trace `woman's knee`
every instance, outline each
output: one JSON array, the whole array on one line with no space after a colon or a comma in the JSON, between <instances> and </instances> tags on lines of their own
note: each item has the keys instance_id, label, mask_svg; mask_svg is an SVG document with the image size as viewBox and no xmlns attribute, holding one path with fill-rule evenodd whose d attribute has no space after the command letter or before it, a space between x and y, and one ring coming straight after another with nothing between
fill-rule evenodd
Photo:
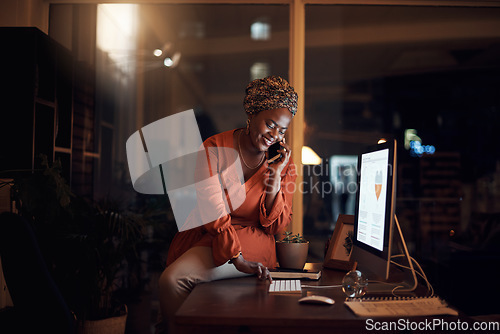
<instances>
[{"instance_id":1,"label":"woman's knee","mask_svg":"<svg viewBox=\"0 0 500 334\"><path fill-rule=\"evenodd\" d=\"M159 281L158 280L160 292L170 290L174 285L175 287L175 278L168 266L162 273L160 276Z\"/></svg>"},{"instance_id":2,"label":"woman's knee","mask_svg":"<svg viewBox=\"0 0 500 334\"><path fill-rule=\"evenodd\" d=\"M159 285L160 293L163 294L163 293L180 295L188 293L193 289L196 283L196 280L192 273L185 269L184 263L175 263L175 262L164 270L159 279Z\"/></svg>"},{"instance_id":3,"label":"woman's knee","mask_svg":"<svg viewBox=\"0 0 500 334\"><path fill-rule=\"evenodd\" d=\"M160 293L175 293L182 289L186 286L186 278L177 270L172 270L176 268L169 266L164 270L159 279L159 285Z\"/></svg>"}]
</instances>

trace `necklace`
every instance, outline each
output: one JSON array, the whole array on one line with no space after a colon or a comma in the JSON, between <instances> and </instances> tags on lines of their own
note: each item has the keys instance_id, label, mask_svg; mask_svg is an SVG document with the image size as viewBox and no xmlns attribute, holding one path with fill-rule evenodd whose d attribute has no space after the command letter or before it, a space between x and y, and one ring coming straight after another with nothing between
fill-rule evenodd
<instances>
[{"instance_id":1,"label":"necklace","mask_svg":"<svg viewBox=\"0 0 500 334\"><path fill-rule=\"evenodd\" d=\"M241 148L240 142L241 142L241 131L238 136L238 146L240 155L243 162L246 167L250 169L255 169L260 166L263 162L265 157L265 154L263 154L261 159L259 163L255 166L254 167L250 167L246 162L243 156L243 154Z\"/></svg>"}]
</instances>

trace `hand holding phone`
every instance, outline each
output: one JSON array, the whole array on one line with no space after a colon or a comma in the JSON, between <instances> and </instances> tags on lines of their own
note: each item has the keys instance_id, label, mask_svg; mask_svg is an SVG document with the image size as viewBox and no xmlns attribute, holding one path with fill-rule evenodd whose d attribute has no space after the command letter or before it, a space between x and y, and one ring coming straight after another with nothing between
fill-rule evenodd
<instances>
[{"instance_id":1,"label":"hand holding phone","mask_svg":"<svg viewBox=\"0 0 500 334\"><path fill-rule=\"evenodd\" d=\"M269 147L268 152L268 156L267 160L268 164L271 164L275 162L280 160L282 158L282 154L279 152L277 151L282 149L281 142L276 142Z\"/></svg>"}]
</instances>

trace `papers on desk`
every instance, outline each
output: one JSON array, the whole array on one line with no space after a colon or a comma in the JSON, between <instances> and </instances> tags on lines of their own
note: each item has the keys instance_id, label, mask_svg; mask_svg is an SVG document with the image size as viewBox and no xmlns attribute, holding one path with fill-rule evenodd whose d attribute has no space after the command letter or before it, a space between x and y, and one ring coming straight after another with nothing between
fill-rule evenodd
<instances>
[{"instance_id":1,"label":"papers on desk","mask_svg":"<svg viewBox=\"0 0 500 334\"><path fill-rule=\"evenodd\" d=\"M307 270L303 270L283 269L277 268L275 269L271 269L270 272L272 279L303 279L318 280L321 276L321 271Z\"/></svg>"},{"instance_id":2,"label":"papers on desk","mask_svg":"<svg viewBox=\"0 0 500 334\"><path fill-rule=\"evenodd\" d=\"M452 315L457 316L458 312L450 307L442 300L438 297L424 297L420 298L414 297L409 298L371 299L351 299L345 302L345 303L356 315L366 317L389 317L412 316Z\"/></svg>"}]
</instances>

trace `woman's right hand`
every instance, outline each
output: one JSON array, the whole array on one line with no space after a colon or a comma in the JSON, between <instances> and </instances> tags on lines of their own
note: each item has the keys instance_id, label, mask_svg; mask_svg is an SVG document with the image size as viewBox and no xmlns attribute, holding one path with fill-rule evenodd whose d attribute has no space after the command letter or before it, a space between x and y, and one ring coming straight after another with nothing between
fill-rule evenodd
<instances>
[{"instance_id":1,"label":"woman's right hand","mask_svg":"<svg viewBox=\"0 0 500 334\"><path fill-rule=\"evenodd\" d=\"M268 279L272 283L272 279L268 268L259 262L254 262L245 260L241 254L237 258L232 260L232 264L241 272L251 274L256 274L259 280L264 280Z\"/></svg>"}]
</instances>

